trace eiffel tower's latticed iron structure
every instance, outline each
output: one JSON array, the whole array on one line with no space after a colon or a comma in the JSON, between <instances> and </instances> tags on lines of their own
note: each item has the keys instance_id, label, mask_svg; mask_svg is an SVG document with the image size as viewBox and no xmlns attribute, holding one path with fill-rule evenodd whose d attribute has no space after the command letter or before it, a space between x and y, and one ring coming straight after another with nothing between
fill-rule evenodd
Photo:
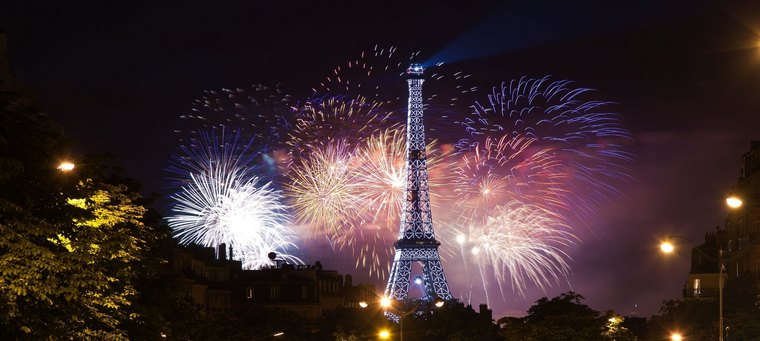
<instances>
[{"instance_id":1,"label":"eiffel tower's latticed iron structure","mask_svg":"<svg viewBox=\"0 0 760 341\"><path fill-rule=\"evenodd\" d=\"M402 212L399 240L395 244L395 255L385 293L386 297L396 300L405 300L408 294L413 262L419 262L422 267L422 278L425 289L423 300L431 301L436 298L447 300L452 299L438 252L439 243L435 238L432 221L426 161L425 140L423 117L422 85L424 80L423 67L419 64L413 63L406 71L409 92L407 129L406 172L405 186L406 196Z\"/></svg>"}]
</instances>

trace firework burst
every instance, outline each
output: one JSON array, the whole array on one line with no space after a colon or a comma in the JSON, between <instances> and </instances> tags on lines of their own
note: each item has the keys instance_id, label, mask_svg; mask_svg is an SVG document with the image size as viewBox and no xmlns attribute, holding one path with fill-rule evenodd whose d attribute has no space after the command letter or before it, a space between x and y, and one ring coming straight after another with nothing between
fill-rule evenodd
<instances>
[{"instance_id":1,"label":"firework burst","mask_svg":"<svg viewBox=\"0 0 760 341\"><path fill-rule=\"evenodd\" d=\"M397 224L405 196L406 164L406 138L404 129L400 127L385 130L372 135L364 141L357 150L357 162L354 171L359 179L359 190L363 205L369 208L373 213L372 221L376 223L392 222ZM451 164L452 151L443 149L435 140L426 146L427 164L427 171L432 175L429 184L430 189L440 189L453 178L448 171ZM445 191L432 191L431 196L437 199L446 200L451 199L444 196Z\"/></svg>"},{"instance_id":2,"label":"firework burst","mask_svg":"<svg viewBox=\"0 0 760 341\"><path fill-rule=\"evenodd\" d=\"M336 97L330 97L323 99L315 99L307 102L299 109L293 129L289 134L289 144L296 154L303 154L310 149L318 148L328 144L341 143L355 148L364 138L389 125L389 118L392 113L384 111L378 102L368 102L363 96L349 99Z\"/></svg>"},{"instance_id":3,"label":"firework burst","mask_svg":"<svg viewBox=\"0 0 760 341\"><path fill-rule=\"evenodd\" d=\"M339 240L361 224L363 214L366 208L361 206L358 197L357 174L351 170L354 159L354 151L342 140L317 147L313 147L303 151L301 157L296 160L290 169L290 181L286 186L285 190L299 223L307 225L313 235L325 235L333 242Z\"/></svg>"},{"instance_id":4,"label":"firework burst","mask_svg":"<svg viewBox=\"0 0 760 341\"><path fill-rule=\"evenodd\" d=\"M406 163L406 139L403 128L397 127L379 132L364 140L355 153L355 158L350 169L353 173L359 206L365 208L364 224L356 225L361 227L348 230L349 233L342 236L343 244L350 247L357 256L356 266L368 269L370 274L384 277L387 273L394 243L398 238L402 205L405 197ZM448 171L450 152L440 148L435 141L427 146L427 161L428 171L435 175L429 184L430 188L441 189L451 178ZM444 195L445 191L436 191L432 202L447 201L452 199Z\"/></svg>"},{"instance_id":5,"label":"firework burst","mask_svg":"<svg viewBox=\"0 0 760 341\"><path fill-rule=\"evenodd\" d=\"M564 207L563 196L566 190L563 186L569 177L553 154L553 150L540 147L537 139L517 135L513 137L503 136L496 138L487 136L480 142L476 142L460 152L461 157L454 171L456 178L454 182L456 192L459 198L459 204L469 213L480 216L489 213L498 204L517 198L548 209L560 207Z\"/></svg>"},{"instance_id":6,"label":"firework burst","mask_svg":"<svg viewBox=\"0 0 760 341\"><path fill-rule=\"evenodd\" d=\"M455 236L446 240L454 240L460 245L455 248L451 244L451 249L459 249L462 253L462 262L475 262L474 266L478 269L484 291L488 297L487 282L491 272L496 280L500 289L503 290L505 282L509 282L513 291L522 294L529 283L533 283L543 290L552 283L557 283L569 273L570 269L568 264L569 256L563 251L577 242L576 236L570 232L562 217L539 206L521 203L515 199L503 205L496 206L490 214L480 219L469 220L470 224L463 231L453 230L447 232ZM472 254L474 258L467 257L465 253Z\"/></svg>"},{"instance_id":7,"label":"firework burst","mask_svg":"<svg viewBox=\"0 0 760 341\"><path fill-rule=\"evenodd\" d=\"M313 97L334 96L346 96L350 98L365 98L369 101L381 104L385 111L392 113L390 117L395 124L406 120L407 90L405 82L401 81L410 62L418 58L420 52L416 50L400 50L396 47L375 45L372 49L364 50L356 57L334 68L313 90ZM471 74L452 68L442 62L435 65L426 65L425 95L424 103L426 115L432 115L438 119L426 121L426 130L434 134L427 137L431 141L435 135L449 134L456 129L464 115L470 111L470 106L479 88L472 81Z\"/></svg>"},{"instance_id":8,"label":"firework burst","mask_svg":"<svg viewBox=\"0 0 760 341\"><path fill-rule=\"evenodd\" d=\"M589 99L593 90L574 87L571 81L552 81L547 77L540 79L520 79L494 88L486 103L475 102L473 116L463 122L470 136L460 141L459 150L466 153L483 146L498 140L497 144L526 139L515 155L527 155L525 166L543 173L537 174L526 173L525 189L535 188L533 198L515 190L516 197L529 203L552 208L578 219L578 223L585 226L593 225L595 208L607 201L615 194L617 185L631 178L626 169L632 158L627 146L632 138L616 114L609 112L610 102ZM507 163L509 172L515 172L514 163ZM537 157L543 160L539 165L534 162Z\"/></svg>"},{"instance_id":9,"label":"firework burst","mask_svg":"<svg viewBox=\"0 0 760 341\"><path fill-rule=\"evenodd\" d=\"M251 164L256 154L250 146L252 141L240 145L240 134L226 135L223 129L220 136L215 133L201 134L204 138L195 140L194 144L181 147L180 152L172 157L173 165L170 169L173 177L184 180L179 183L179 190L171 196L172 201L171 214L167 220L181 244L194 243L209 247L215 247L223 243L232 246L234 251L233 257L240 259L249 267L258 267L265 263L267 252L280 251L286 259L297 262L301 261L285 252L289 247L294 247L295 233L286 226L288 219L280 192L272 188L271 183L262 183L253 171L257 168Z\"/></svg>"}]
</instances>

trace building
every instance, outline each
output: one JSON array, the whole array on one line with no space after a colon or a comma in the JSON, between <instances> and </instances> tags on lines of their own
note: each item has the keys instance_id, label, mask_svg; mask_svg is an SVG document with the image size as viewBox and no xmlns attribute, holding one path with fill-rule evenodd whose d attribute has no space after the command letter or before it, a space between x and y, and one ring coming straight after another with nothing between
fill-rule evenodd
<instances>
[{"instance_id":1,"label":"building","mask_svg":"<svg viewBox=\"0 0 760 341\"><path fill-rule=\"evenodd\" d=\"M373 286L365 285L354 286L350 275L343 276L336 271L323 269L321 263L317 262L313 265L294 265L275 259L270 267L257 270L242 270L242 262L228 259L227 255L233 252L222 245L217 249L193 245L178 247L173 253L172 266L175 272L180 274L180 283L197 307L208 314L227 311L236 305L251 305L288 310L296 313L309 323L314 323L323 317L325 313L348 307L358 307L360 301L377 298Z\"/></svg>"},{"instance_id":2,"label":"building","mask_svg":"<svg viewBox=\"0 0 760 341\"><path fill-rule=\"evenodd\" d=\"M720 249L722 243L725 247L725 230L721 229L717 227L715 232L709 232L705 234L704 243L692 249L690 270L687 281L684 285L683 294L683 298L713 298L718 296L718 291L719 285L718 256Z\"/></svg>"},{"instance_id":3,"label":"building","mask_svg":"<svg viewBox=\"0 0 760 341\"><path fill-rule=\"evenodd\" d=\"M208 313L224 312L231 308L233 292L233 284L240 275L242 263L238 261L228 260L225 252L217 252L212 248L206 248L195 245L178 247L174 250L171 263L174 271L180 275L179 283L198 308L202 311ZM222 245L219 249L224 250L226 246Z\"/></svg>"},{"instance_id":4,"label":"building","mask_svg":"<svg viewBox=\"0 0 760 341\"><path fill-rule=\"evenodd\" d=\"M760 163L760 141L753 141L750 146L750 150L742 156L741 161L742 168L736 184L731 191L731 195L738 197L742 202L741 206L732 210L725 220L727 245L725 249L724 258L727 259L726 266L728 279L746 275L757 276L760 272Z\"/></svg>"},{"instance_id":5,"label":"building","mask_svg":"<svg viewBox=\"0 0 760 341\"><path fill-rule=\"evenodd\" d=\"M719 272L718 260L719 254L724 266L723 275L728 282L741 277L750 276L760 285L760 226L760 141L752 141L748 152L742 155L740 174L735 185L730 189L730 196L741 199L741 206L731 209L725 220L725 228L717 227L715 232L706 234L704 243L692 249L691 268L687 281L684 286L683 297L688 298L713 298L718 296Z\"/></svg>"}]
</instances>

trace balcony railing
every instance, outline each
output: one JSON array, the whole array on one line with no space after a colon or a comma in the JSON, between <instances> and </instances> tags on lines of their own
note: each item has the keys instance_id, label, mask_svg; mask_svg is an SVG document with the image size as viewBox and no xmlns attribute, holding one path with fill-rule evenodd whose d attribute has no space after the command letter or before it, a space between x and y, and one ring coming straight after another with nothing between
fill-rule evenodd
<instances>
[{"instance_id":1,"label":"balcony railing","mask_svg":"<svg viewBox=\"0 0 760 341\"><path fill-rule=\"evenodd\" d=\"M690 288L684 288L683 291L683 298L717 298L719 292L717 288L702 288L698 289Z\"/></svg>"}]
</instances>

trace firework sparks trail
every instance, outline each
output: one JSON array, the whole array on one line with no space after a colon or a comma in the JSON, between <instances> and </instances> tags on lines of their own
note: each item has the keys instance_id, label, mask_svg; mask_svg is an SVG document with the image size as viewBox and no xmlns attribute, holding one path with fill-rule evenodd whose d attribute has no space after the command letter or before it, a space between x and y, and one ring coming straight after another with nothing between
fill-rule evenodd
<instances>
[{"instance_id":1,"label":"firework sparks trail","mask_svg":"<svg viewBox=\"0 0 760 341\"><path fill-rule=\"evenodd\" d=\"M360 228L351 229L349 234L343 236L343 243L351 248L357 256L356 267L362 267L369 270L371 277L373 274L384 278L387 274L389 261L392 257L393 243L398 239L400 219L403 201L405 197L406 138L402 128L396 127L374 134L365 140L356 151L355 158L350 169L354 174L357 197L360 206L366 210L365 221ZM447 171L449 164L449 152L442 150L435 141L427 146L428 161L427 165L430 173L438 175L429 184L431 188L441 188L452 178ZM437 191L433 203L451 200L443 195L444 191Z\"/></svg>"},{"instance_id":2,"label":"firework sparks trail","mask_svg":"<svg viewBox=\"0 0 760 341\"><path fill-rule=\"evenodd\" d=\"M287 249L295 246L295 233L287 227L288 217L281 193L271 187L271 183L261 184L251 164L254 153L248 144L240 145L239 134L228 135L222 130L221 137L214 133L206 134L195 144L180 148L181 153L173 157L174 166L171 171L176 178L183 173L188 178L171 197L173 203L168 223L174 231L174 235L183 244L194 243L209 247L216 247L222 243L233 246L233 257L241 259L247 267L255 268L268 264L267 253L278 250L286 260L301 262L295 257L287 254Z\"/></svg>"},{"instance_id":3,"label":"firework sparks trail","mask_svg":"<svg viewBox=\"0 0 760 341\"><path fill-rule=\"evenodd\" d=\"M513 137L502 136L497 139L487 136L480 142L476 142L465 151L460 151L461 158L458 165L454 170L456 177L454 183L459 202L467 215L480 216L489 214L495 206L508 200L516 198L550 209L559 207L564 208L565 204L562 200L565 190L564 185L570 176L561 166L550 150L539 147L536 139L517 135Z\"/></svg>"},{"instance_id":4,"label":"firework sparks trail","mask_svg":"<svg viewBox=\"0 0 760 341\"><path fill-rule=\"evenodd\" d=\"M316 148L335 142L344 143L351 147L356 147L363 139L390 124L389 119L392 113L384 110L379 102L369 102L363 96L353 98L331 97L320 99L311 99L298 109L293 129L289 134L288 144L299 154L304 154L310 148Z\"/></svg>"},{"instance_id":5,"label":"firework sparks trail","mask_svg":"<svg viewBox=\"0 0 760 341\"><path fill-rule=\"evenodd\" d=\"M347 96L353 98L361 97L383 106L392 116L393 123L404 123L406 118L407 100L404 95L407 91L405 82L399 82L410 62L419 56L420 51L401 51L397 47L376 45L371 49L361 52L357 57L335 67L313 90L313 97L329 96ZM424 104L426 115L433 115L436 119L426 121L426 131L430 133L429 140L438 135L448 134L457 129L463 116L471 111L469 107L479 89L469 74L443 63L426 66L425 95Z\"/></svg>"},{"instance_id":6,"label":"firework sparks trail","mask_svg":"<svg viewBox=\"0 0 760 341\"><path fill-rule=\"evenodd\" d=\"M381 224L385 223L398 224L405 195L406 137L402 127L396 127L382 131L367 138L357 151L357 166L353 170L360 179L359 186L359 196L363 204L373 212L372 222ZM453 165L449 161L452 157L451 153L439 147L436 140L426 145L427 165L428 173L432 174L429 185L432 190L442 188L454 178L446 171ZM445 191L433 191L431 196L442 201L452 199L444 196ZM394 232L398 234L398 226L393 226Z\"/></svg>"},{"instance_id":7,"label":"firework sparks trail","mask_svg":"<svg viewBox=\"0 0 760 341\"><path fill-rule=\"evenodd\" d=\"M339 241L361 225L365 208L361 206L358 197L357 174L351 170L354 159L354 152L343 140L304 150L301 155L290 168L290 182L285 185L285 192L290 201L298 222L308 225L312 236L326 236L333 242Z\"/></svg>"},{"instance_id":8,"label":"firework sparks trail","mask_svg":"<svg viewBox=\"0 0 760 341\"><path fill-rule=\"evenodd\" d=\"M450 234L462 229L467 232L449 236L450 240L457 239L461 252L466 252L464 245L469 245L471 252L477 256L477 265L486 296L490 273L502 288L507 277L513 290L522 295L529 282L543 290L568 274L568 256L562 251L576 243L575 231L594 222L596 208L617 193L616 186L630 178L626 167L632 158L626 147L631 137L616 115L607 111L610 102L587 100L592 90L573 87L570 81L552 81L547 77L540 79L522 79L494 88L486 103L474 102L472 115L462 122L469 137L461 139L456 146L461 158L456 170L455 187L462 213L452 228L446 232ZM462 261L467 269L466 258L462 253Z\"/></svg>"},{"instance_id":9,"label":"firework sparks trail","mask_svg":"<svg viewBox=\"0 0 760 341\"><path fill-rule=\"evenodd\" d=\"M205 90L201 97L193 101L191 113L180 116L182 125L174 132L180 134L180 142L184 144L187 139L195 137L204 131L220 129L226 127L232 127L242 132L244 136L271 143L282 142L290 128L293 111L291 107L292 97L284 91L282 84L267 86L259 84L255 84L247 88L241 88L213 90ZM267 145L267 147L280 147L276 145Z\"/></svg>"},{"instance_id":10,"label":"firework sparks trail","mask_svg":"<svg viewBox=\"0 0 760 341\"><path fill-rule=\"evenodd\" d=\"M627 150L632 136L625 128L617 115L609 111L610 102L588 99L593 94L591 89L574 87L572 82L564 80L551 81L549 77L538 79L526 79L514 80L493 89L486 104L477 101L473 107L473 115L463 122L470 137L461 140L458 145L459 151L466 152L491 140L508 141L522 137L531 139L527 153L543 154L544 158L551 158L551 166L545 175L558 174L569 174L565 179L556 178L547 182L559 185L547 192L542 190L539 194L559 211L574 217L580 225L593 227L595 209L619 193L616 188L621 183L630 180L627 168L632 159L632 154ZM531 177L533 185L546 176ZM538 204L535 200L531 199L526 202Z\"/></svg>"},{"instance_id":11,"label":"firework sparks trail","mask_svg":"<svg viewBox=\"0 0 760 341\"><path fill-rule=\"evenodd\" d=\"M550 211L535 205L526 204L513 200L506 204L497 206L491 214L486 217L478 224L471 225L464 231L449 231L456 235L456 240L463 252L470 252L474 257L474 265L478 267L484 291L488 295L487 284L488 273L492 272L500 288L504 288L504 281L510 282L512 289L522 295L528 283L533 283L543 290L552 283L558 283L561 277L566 277L570 270L568 263L569 257L563 250L577 243L577 237L571 233L561 217Z\"/></svg>"}]
</instances>

